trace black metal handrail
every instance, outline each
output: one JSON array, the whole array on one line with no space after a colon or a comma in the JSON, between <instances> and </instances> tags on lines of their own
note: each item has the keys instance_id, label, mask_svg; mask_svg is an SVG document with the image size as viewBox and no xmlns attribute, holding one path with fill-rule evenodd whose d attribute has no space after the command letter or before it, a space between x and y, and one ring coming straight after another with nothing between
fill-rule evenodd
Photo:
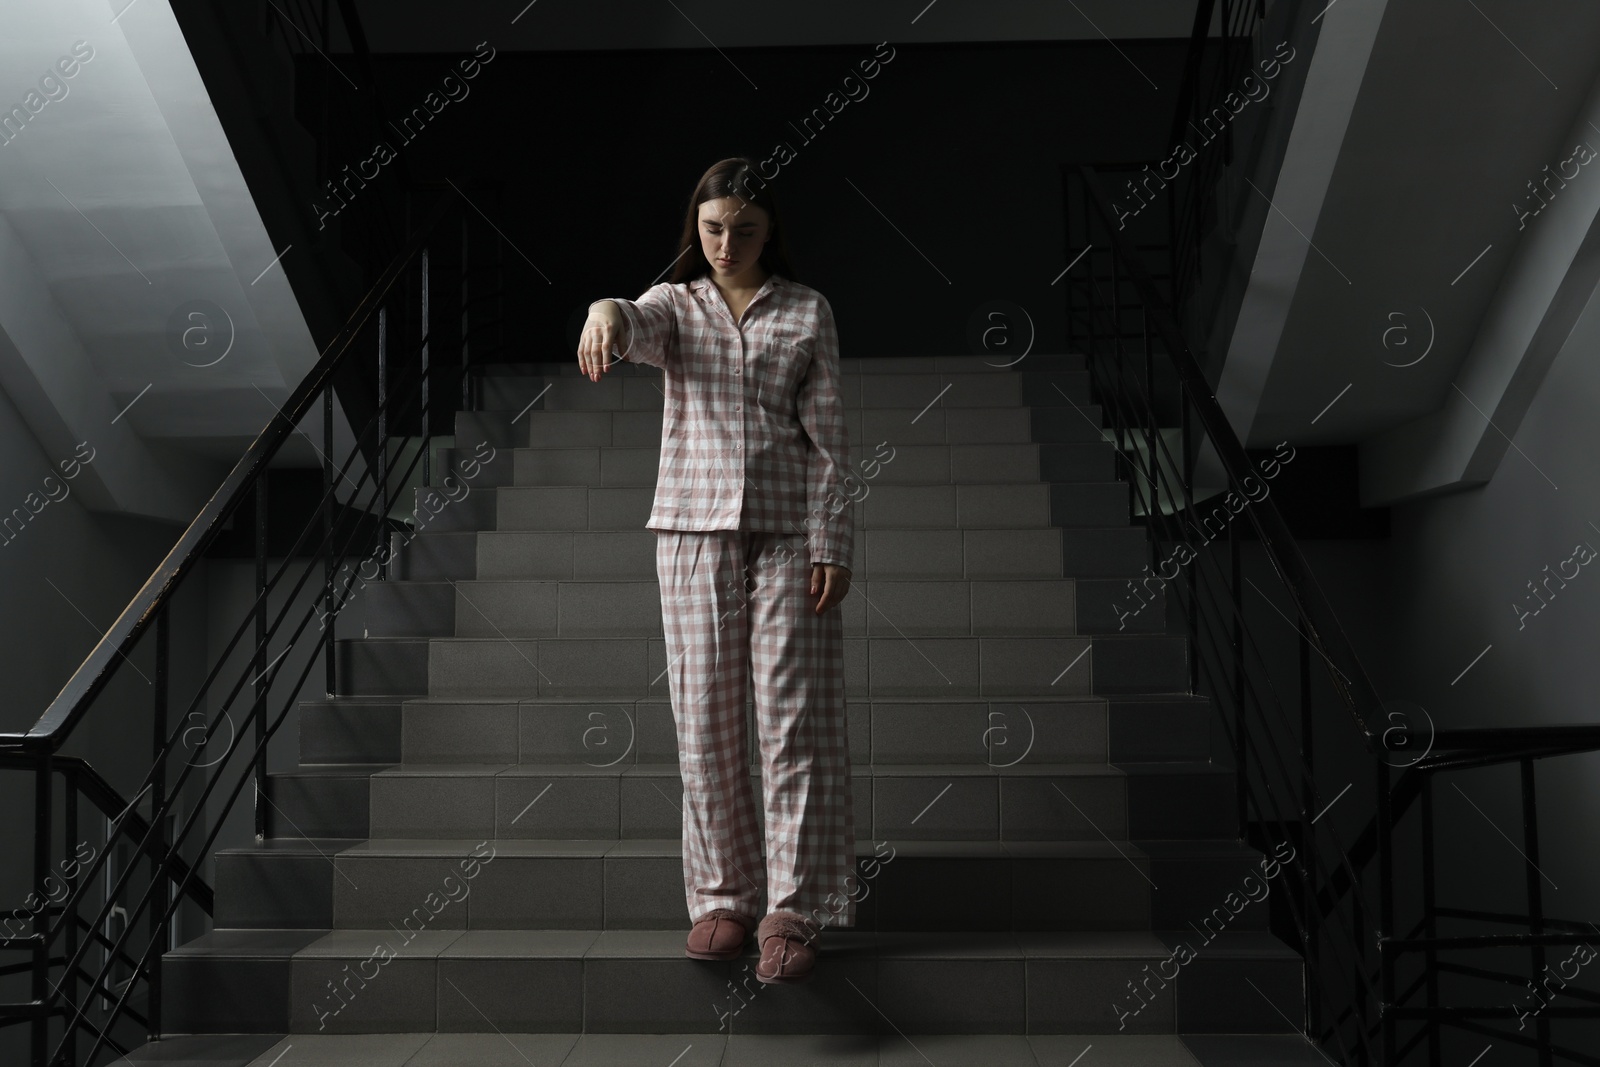
<instances>
[{"instance_id":1,"label":"black metal handrail","mask_svg":"<svg viewBox=\"0 0 1600 1067\"><path fill-rule=\"evenodd\" d=\"M1487 1025L1511 1013L1504 1004L1444 1005L1439 976L1451 973L1500 982L1516 997L1547 974L1546 948L1575 944L1600 933L1600 925L1545 916L1541 873L1537 863L1539 838L1536 769L1541 760L1600 750L1600 726L1582 724L1446 730L1420 738L1410 723L1401 738L1412 749L1430 741L1429 752L1413 761L1392 750L1378 755L1378 798L1370 817L1354 834L1347 853L1351 874L1340 868L1313 893L1316 910L1326 916L1351 894L1363 892L1355 873L1378 868L1383 926L1380 933L1382 1049L1386 1062L1399 1063L1424 1047L1430 1064L1441 1064L1441 1027L1448 1025L1536 1051L1541 1065L1563 1061L1600 1065L1600 1059L1554 1042L1550 1023L1557 1018L1600 1019L1596 997L1563 987L1564 993L1592 1003L1559 1009L1539 1001L1532 1036L1523 1035L1524 1019L1515 1030ZM1438 774L1514 763L1520 764L1525 912L1518 914L1441 906L1438 901L1434 791ZM1174 183L1167 200L1170 251L1166 264L1170 308L1177 320L1207 329L1213 309L1188 304L1201 290L1203 237L1213 223L1226 231L1227 220L1215 217L1229 195L1220 189L1223 173L1236 157L1235 123L1227 122L1221 136L1201 146L1182 183ZM1222 89L1235 88L1266 24L1266 8L1255 0L1221 0L1221 47L1213 49L1209 35L1217 0L1199 0L1169 144L1186 143L1189 125L1217 103ZM1447 957L1497 947L1513 946L1528 950L1527 974L1519 976ZM1399 856L1416 856L1418 893L1406 895L1418 917L1403 933L1398 933L1394 882ZM1516 932L1438 937L1441 920L1511 927ZM1397 833L1419 833L1422 848L1412 854L1392 848ZM1399 968L1420 960L1421 970L1402 989ZM1402 1044L1397 1029L1401 1022L1420 1023ZM1285 28L1296 19L1276 19ZM1386 749L1387 730L1377 740Z\"/></svg>"},{"instance_id":2,"label":"black metal handrail","mask_svg":"<svg viewBox=\"0 0 1600 1067\"><path fill-rule=\"evenodd\" d=\"M427 309L429 241L462 242L470 217L455 196L443 193L335 338L32 728L0 737L0 770L29 770L35 779L35 883L43 893L52 880L67 890L26 916L31 934L0 938L0 947L32 952L33 997L26 1003L0 1006L0 1023L31 1022L34 1064L77 1062L78 1032L93 1036L85 1063L102 1047L127 1051L110 1032L123 1018L160 1035L160 958L174 914L186 898L209 915L212 895L198 873L246 785L254 783L255 832L267 825L266 749L319 658L327 667L329 696L336 692L334 670L338 612L353 594L357 575L339 565L352 556L372 559L392 528L393 485L408 485L432 449L428 396L470 396L468 339L480 325L463 298L456 304L464 319L455 352L448 352L423 315L417 344L397 352L390 344L387 319L414 299ZM169 622L178 591L247 500L256 503L257 596L174 728L168 720ZM121 796L83 760L62 754L63 747L104 701L108 685L151 634L155 642L152 763L132 801ZM266 556L267 472L273 459L320 403L323 417L323 494L269 578ZM360 353L376 350L380 401L337 468L334 459L334 377ZM106 846L80 863L72 859L80 794L111 820ZM169 780L169 769L186 747L208 750L225 721L232 729L222 756L204 765L197 796L183 798L183 789L200 766L192 758ZM278 689L280 663L314 620L322 627L317 649L291 684ZM67 782L61 865L71 877L56 876L52 784L59 773ZM119 838L133 843L135 857L148 861L148 874L139 876L137 861L112 871L110 844ZM111 883L98 907L88 900L89 888L101 881ZM49 1048L49 1021L65 1018L61 1040ZM204 709L222 692L229 669L238 673L213 714ZM397 433L421 446L409 452L389 444ZM149 998L142 1012L130 1002L137 988ZM179 799L191 800L188 819L176 819ZM197 715L207 724L200 739L188 724ZM106 1005L101 1022L91 1018L90 1003ZM250 655L240 671L233 653L248 648ZM286 690L289 695L274 713L268 704ZM269 613L269 595L282 597L282 604ZM97 968L88 955L97 948L104 956ZM289 573L297 558L307 560L296 575ZM235 725L230 709L247 709ZM149 817L136 809L148 797ZM270 660L269 645L285 642ZM115 915L123 926L110 934ZM132 944L142 922L144 938Z\"/></svg>"},{"instance_id":3,"label":"black metal handrail","mask_svg":"<svg viewBox=\"0 0 1600 1067\"><path fill-rule=\"evenodd\" d=\"M244 501L244 489L253 487L311 409L312 403L326 392L336 371L353 351L358 335L375 319L378 308L387 300L402 272L407 269L453 204L440 201L353 313L348 323L251 445L147 581L105 633L35 725L22 735L0 734L0 747L15 747L27 751L58 750L134 644L144 634L177 585L198 566L205 553Z\"/></svg>"},{"instance_id":4,"label":"black metal handrail","mask_svg":"<svg viewBox=\"0 0 1600 1067\"><path fill-rule=\"evenodd\" d=\"M1600 1065L1600 1058L1552 1036L1558 1021L1600 1019L1600 996L1568 987L1550 967L1550 953L1562 946L1591 953L1600 943L1600 923L1546 915L1540 863L1536 769L1540 760L1600 750L1600 724L1566 724L1439 730L1408 722L1397 740L1380 699L1272 501L1262 498L1241 511L1284 603L1270 610L1299 633L1299 723L1288 711L1242 597L1238 522L1227 525L1227 566L1202 551L1171 590L1193 643L1193 691L1210 694L1223 720L1238 780L1241 836L1256 843L1291 834L1304 851L1285 929L1306 956L1309 998L1303 1030L1344 1064L1401 1064L1415 1054L1442 1063L1441 1031L1448 1026L1531 1050L1541 1065L1563 1062ZM1092 169L1080 168L1081 181L1102 228L1092 239L1108 254L1083 258L1068 311L1088 347L1094 389L1159 558L1162 543L1185 543L1205 525L1194 477L1200 452L1208 449L1228 495L1248 498L1252 467L1202 375L1172 309L1144 265L1148 253L1119 233L1109 202ZM1524 912L1446 906L1438 902L1436 776L1514 763L1520 767ZM1499 983L1515 1003L1468 1003L1443 991L1444 974ZM1322 662L1337 715L1315 714L1310 681L1313 655ZM1491 965L1493 951L1510 947L1527 952L1526 974ZM1365 780L1367 802L1334 795L1332 762L1346 790ZM1336 805L1341 833L1317 823ZM1421 849L1395 847L1401 834L1420 836ZM1574 1002L1551 1006L1551 983Z\"/></svg>"},{"instance_id":5,"label":"black metal handrail","mask_svg":"<svg viewBox=\"0 0 1600 1067\"><path fill-rule=\"evenodd\" d=\"M303 379L31 729L0 736L0 771L30 771L34 780L33 894L5 923L0 949L29 953L28 962L0 967L0 973L31 973L30 999L0 1006L0 1026L28 1023L34 1065L92 1062L102 1047L123 1055L129 1040L118 1029L131 1024L150 1040L161 1036L161 960L185 903L201 920L213 911L213 893L200 871L247 785L253 785L254 827L258 840L267 828L266 750L320 657L329 697L337 692L337 615L354 593L357 577L345 559L373 560L389 531L410 520L392 518L394 485L436 484L429 467L436 416L474 406L474 372L502 348L502 236L483 230L444 183L415 183L401 158L382 173L380 186L332 222L366 277L340 297L326 284L336 258L319 252L304 260L306 292L327 311L356 303ZM314 185L332 174L337 146L370 142L386 116L353 0L280 0L225 10L185 9L186 29L252 54L251 32L263 31L272 56L288 54L296 86L322 93L315 111L302 109L315 150ZM170 717L170 620L176 595L248 503L254 505L256 597L182 715ZM62 751L86 722L105 718L116 672L153 643L151 763L138 789L127 800L84 760ZM267 556L269 468L299 424L321 404L323 494L270 577ZM256 62L241 85L257 111L285 115L270 62ZM294 680L280 663L316 618L320 648ZM105 841L99 848L80 835L79 799L106 818ZM276 148L263 157L274 161L291 200L309 177ZM334 426L342 410L355 438L342 464L335 463ZM230 732L221 758L175 766L185 746L213 754L221 745L224 722ZM235 651L248 657L229 686ZM276 137L294 139L288 123L279 122ZM310 559L295 576L290 565L302 555ZM80 1058L79 1033L94 1039ZM212 63L214 77L238 77ZM270 611L269 596L284 596L283 605ZM59 781L62 817L54 814Z\"/></svg>"},{"instance_id":6,"label":"black metal handrail","mask_svg":"<svg viewBox=\"0 0 1600 1067\"><path fill-rule=\"evenodd\" d=\"M1336 661L1353 665L1350 676L1336 671L1331 676L1370 753L1377 751L1376 713L1381 704L1369 677L1360 668L1355 652L1276 505L1250 509L1251 520L1278 577L1291 596L1295 611L1310 622L1309 640L1327 654L1330 665ZM1167 359L1208 443L1214 449L1233 491L1245 493L1239 478L1256 477L1253 466L1170 313L1159 301L1159 294L1145 267L1116 231L1106 196L1091 166L1079 168L1107 227L1105 239L1115 251L1115 264L1143 300L1157 301L1142 305L1142 312L1164 345Z\"/></svg>"},{"instance_id":7,"label":"black metal handrail","mask_svg":"<svg viewBox=\"0 0 1600 1067\"><path fill-rule=\"evenodd\" d=\"M404 152L369 176L359 175L361 194L346 203L339 192L350 179L349 145L370 145L391 136L373 60L353 0L241 0L222 5L196 0L173 5L201 74L225 124L274 245L286 251L281 264L320 349L337 334L349 312L399 252L410 226L405 214L420 189ZM375 383L362 373L350 373L336 384L338 401L351 420L363 421L373 412Z\"/></svg>"},{"instance_id":8,"label":"black metal handrail","mask_svg":"<svg viewBox=\"0 0 1600 1067\"><path fill-rule=\"evenodd\" d=\"M1516 995L1549 978L1545 949L1600 940L1600 924L1553 918L1544 914L1535 772L1539 760L1600 750L1600 726L1581 724L1447 730L1418 736L1419 724L1405 723L1398 752L1377 720L1361 722L1359 735L1370 755L1374 740L1378 749L1371 766L1375 797L1368 818L1354 824L1344 863L1310 888L1307 915L1325 918L1364 894L1379 903L1377 997L1372 997L1370 972L1360 979L1367 1022L1377 1010L1379 1047L1366 1043L1360 1052L1396 1064L1424 1048L1432 1065L1442 1064L1441 1027L1452 1026L1536 1051L1541 1065L1562 1061L1600 1065L1600 1058L1552 1041L1552 1019L1600 1019L1600 997L1563 987L1563 992L1589 1004L1552 1008L1544 999L1536 1002L1534 1035L1525 1037L1523 1017L1515 1030L1487 1025L1517 1013L1505 1004L1443 1004L1440 975L1457 974L1500 983ZM1525 913L1441 906L1438 901L1434 791L1437 775L1513 763L1520 764ZM1214 218L1229 195L1219 187L1236 154L1234 123L1226 122L1221 136L1202 145L1182 181L1167 191L1166 306L1180 335L1187 323L1208 330L1215 309L1200 306L1202 246L1207 228L1216 224L1228 246L1228 219ZM1268 13L1257 0L1222 0L1220 49L1209 38L1216 0L1199 0L1169 143L1175 146L1187 141L1189 123L1218 103L1223 88L1233 87L1254 50ZM1448 957L1512 946L1528 950L1526 976ZM1405 895L1416 920L1399 933L1395 882L1401 857L1416 857L1416 891ZM1441 920L1512 927L1512 933L1439 935ZM1119 345L1139 345L1143 320L1130 329L1114 308L1111 334ZM1122 246L1121 259L1132 274L1151 261L1150 248ZM1306 678L1312 641L1301 631L1302 708L1311 703ZM1405 832L1421 835L1421 849L1395 850L1394 839ZM1138 285L1139 299L1152 306L1163 305L1158 286ZM1154 455L1163 443L1153 432L1147 436L1154 482L1162 477ZM1251 644L1249 628L1235 624L1232 644ZM1185 612L1192 633L1201 620L1192 599ZM1154 391L1154 366L1147 361L1143 389ZM1421 961L1413 979L1402 986L1401 969ZM1222 461L1236 490L1237 458ZM1402 1043L1398 1030L1402 1022L1418 1024ZM1309 740L1314 727L1308 714L1300 735ZM1341 693L1342 703L1359 716L1360 706ZM1377 885L1361 884L1369 869L1377 873ZM1425 755L1409 758L1424 740L1431 745ZM1230 549L1237 574L1237 547L1230 528ZM1242 655L1234 654L1236 675L1243 678ZM1319 644L1316 650L1331 668L1334 661ZM1180 436L1186 448L1190 430L1185 420ZM1297 16L1274 19L1286 29ZM1333 689L1342 689L1341 675L1333 674Z\"/></svg>"},{"instance_id":9,"label":"black metal handrail","mask_svg":"<svg viewBox=\"0 0 1600 1067\"><path fill-rule=\"evenodd\" d=\"M333 152L351 145L368 145L388 137L389 115L377 87L371 52L353 0L273 0L262 11L268 29L297 64L297 80L307 71L315 76L323 103L315 129L318 178L332 183L337 175ZM377 193L366 194L350 216L339 214L361 242L356 258L369 268L388 261L400 248L400 231L395 222L399 206L415 185L408 161L403 153L371 179L362 178L364 185L377 185ZM331 57L338 44L347 44L357 80L352 83ZM359 106L342 107L343 93L329 91L330 86L343 89L348 82Z\"/></svg>"},{"instance_id":10,"label":"black metal handrail","mask_svg":"<svg viewBox=\"0 0 1600 1067\"><path fill-rule=\"evenodd\" d=\"M1564 962L1571 962L1579 945L1592 954L1600 944L1600 924L1546 915L1540 849L1536 772L1541 760L1600 751L1600 726L1589 724L1544 725L1438 730L1429 747L1408 772L1417 778L1413 790L1420 798L1418 826L1422 847L1416 857L1421 888L1420 917L1405 935L1386 938L1385 953L1398 961L1419 956L1425 980L1397 998L1386 1013L1394 1020L1419 1023L1405 1051L1426 1046L1430 1065L1442 1062L1441 1030L1445 1025L1533 1051L1542 1067L1556 1062L1600 1065L1600 1056L1555 1041L1552 1024L1556 1019L1600 1020L1600 995L1568 986L1559 966L1551 976L1547 950L1568 946L1575 950ZM1440 774L1469 771L1515 763L1519 768L1521 839L1525 910L1521 913L1441 905L1436 877L1437 833L1436 782ZM1437 976L1450 973L1500 985L1512 1002L1445 1003ZM1499 959L1492 950L1507 948L1527 950L1527 972L1517 975L1491 965ZM1529 998L1526 990L1541 983L1554 996L1547 983L1553 978L1560 986L1559 995L1584 1003L1557 1007L1539 997ZM1440 921L1452 921L1461 929L1511 927L1514 932L1442 934ZM1517 1027L1489 1025L1514 1018ZM1529 1016L1533 1018L1533 1034L1524 1034Z\"/></svg>"},{"instance_id":11,"label":"black metal handrail","mask_svg":"<svg viewBox=\"0 0 1600 1067\"><path fill-rule=\"evenodd\" d=\"M1343 794L1320 774L1313 753L1318 742L1369 768L1380 809L1390 784L1381 764L1381 700L1272 498L1260 492L1271 475L1258 471L1221 410L1163 295L1125 235L1093 168L1078 169L1098 226L1089 243L1106 254L1084 258L1071 276L1075 291L1068 308L1086 342L1093 392L1132 487L1137 510L1151 529L1152 570L1163 577L1162 546L1188 546L1183 581L1162 581L1163 605L1191 636L1191 690L1211 697L1234 763L1239 837L1263 848L1272 841L1294 847L1293 890L1283 896L1279 922L1307 959L1307 1002L1299 1030L1346 1064L1381 1064L1385 993L1380 941L1390 929L1387 897L1371 889L1370 859L1385 865L1387 841L1380 836L1367 863L1353 857L1342 832L1354 803L1324 822L1322 817ZM1300 642L1299 708L1288 708L1244 596L1240 526L1252 532L1272 580L1269 616L1288 619ZM1312 714L1311 655L1320 656L1344 729L1330 734L1329 718ZM1204 496L1195 478L1203 450L1220 476L1220 499ZM1226 526L1227 566L1206 546L1213 540L1211 525Z\"/></svg>"},{"instance_id":12,"label":"black metal handrail","mask_svg":"<svg viewBox=\"0 0 1600 1067\"><path fill-rule=\"evenodd\" d=\"M1220 37L1210 38L1210 28L1219 0L1199 0L1168 143L1172 148L1189 142L1189 129L1199 130L1220 105L1229 90L1237 91L1255 52L1256 38L1267 17L1265 0L1220 0ZM1235 160L1235 124L1229 120L1214 138L1202 138L1180 184L1175 186L1170 201L1174 296L1173 306L1180 321L1182 308L1202 282L1202 238L1215 219L1219 203L1218 184L1221 174ZM1206 60L1214 39L1216 55L1208 67Z\"/></svg>"},{"instance_id":13,"label":"black metal handrail","mask_svg":"<svg viewBox=\"0 0 1600 1067\"><path fill-rule=\"evenodd\" d=\"M125 824L130 837L136 836L145 843L144 855L171 868L175 878L188 878L192 868L183 858L160 843L146 840L152 826L137 810L133 804L124 800L117 792L85 759L57 754L53 758L55 769L70 780L69 792L87 800L108 819ZM36 766L32 755L18 753L12 750L0 749L0 769L31 770ZM212 911L213 895L211 888L202 881L195 878L188 886L186 894L209 915ZM11 735L0 734L0 742Z\"/></svg>"}]
</instances>

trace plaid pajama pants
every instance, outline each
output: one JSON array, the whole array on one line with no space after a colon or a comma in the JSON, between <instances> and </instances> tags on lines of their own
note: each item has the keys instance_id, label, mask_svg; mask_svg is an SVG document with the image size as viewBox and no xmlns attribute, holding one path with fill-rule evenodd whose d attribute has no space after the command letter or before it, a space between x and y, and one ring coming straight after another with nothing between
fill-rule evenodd
<instances>
[{"instance_id":1,"label":"plaid pajama pants","mask_svg":"<svg viewBox=\"0 0 1600 1067\"><path fill-rule=\"evenodd\" d=\"M819 927L855 925L855 850L846 728L842 613L837 605L817 616L809 589L812 568L805 535L745 530L683 531L658 529L656 550L669 678L683 784L683 840L686 898L691 922L719 906L759 919L763 889L769 911L799 911ZM752 682L762 787L764 834L758 818L749 771L746 696Z\"/></svg>"}]
</instances>

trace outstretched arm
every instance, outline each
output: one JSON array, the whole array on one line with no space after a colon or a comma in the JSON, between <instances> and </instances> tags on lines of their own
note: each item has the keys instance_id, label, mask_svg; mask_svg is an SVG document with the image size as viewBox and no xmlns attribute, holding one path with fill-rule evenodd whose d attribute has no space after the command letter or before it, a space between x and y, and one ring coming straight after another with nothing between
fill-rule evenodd
<instances>
[{"instance_id":1,"label":"outstretched arm","mask_svg":"<svg viewBox=\"0 0 1600 1067\"><path fill-rule=\"evenodd\" d=\"M613 346L620 349L619 358L665 369L676 327L676 317L668 283L659 283L642 294L637 301L618 298L603 299L590 305L579 348L579 361L585 373L595 380L614 362L611 354Z\"/></svg>"}]
</instances>

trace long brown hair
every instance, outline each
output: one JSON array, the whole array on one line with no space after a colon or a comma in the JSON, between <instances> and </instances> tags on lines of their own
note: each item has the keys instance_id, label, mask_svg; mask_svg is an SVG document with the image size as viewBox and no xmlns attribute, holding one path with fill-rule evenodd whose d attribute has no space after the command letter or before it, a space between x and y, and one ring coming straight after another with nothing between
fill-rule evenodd
<instances>
[{"instance_id":1,"label":"long brown hair","mask_svg":"<svg viewBox=\"0 0 1600 1067\"><path fill-rule=\"evenodd\" d=\"M768 272L796 281L788 256L777 207L770 184L756 171L755 164L747 157L730 157L714 164L701 176L690 198L680 239L678 256L670 279L671 283L682 283L711 273L711 265L700 252L698 229L698 206L707 201L730 196L760 208L768 214L770 238L759 256L760 265Z\"/></svg>"}]
</instances>

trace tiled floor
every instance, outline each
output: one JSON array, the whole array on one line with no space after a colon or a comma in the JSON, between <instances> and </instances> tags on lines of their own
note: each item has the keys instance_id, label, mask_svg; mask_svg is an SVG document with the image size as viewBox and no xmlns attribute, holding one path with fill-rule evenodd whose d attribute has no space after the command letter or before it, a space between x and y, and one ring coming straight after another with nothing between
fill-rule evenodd
<instances>
[{"instance_id":1,"label":"tiled floor","mask_svg":"<svg viewBox=\"0 0 1600 1067\"><path fill-rule=\"evenodd\" d=\"M139 1049L130 1059L143 1067L455 1067L822 1067L922 1067L1203 1067L1307 1067L1328 1062L1298 1037L1071 1035L913 1035L878 1037L843 1035L551 1034L416 1034L317 1035L313 1034L181 1037Z\"/></svg>"}]
</instances>

